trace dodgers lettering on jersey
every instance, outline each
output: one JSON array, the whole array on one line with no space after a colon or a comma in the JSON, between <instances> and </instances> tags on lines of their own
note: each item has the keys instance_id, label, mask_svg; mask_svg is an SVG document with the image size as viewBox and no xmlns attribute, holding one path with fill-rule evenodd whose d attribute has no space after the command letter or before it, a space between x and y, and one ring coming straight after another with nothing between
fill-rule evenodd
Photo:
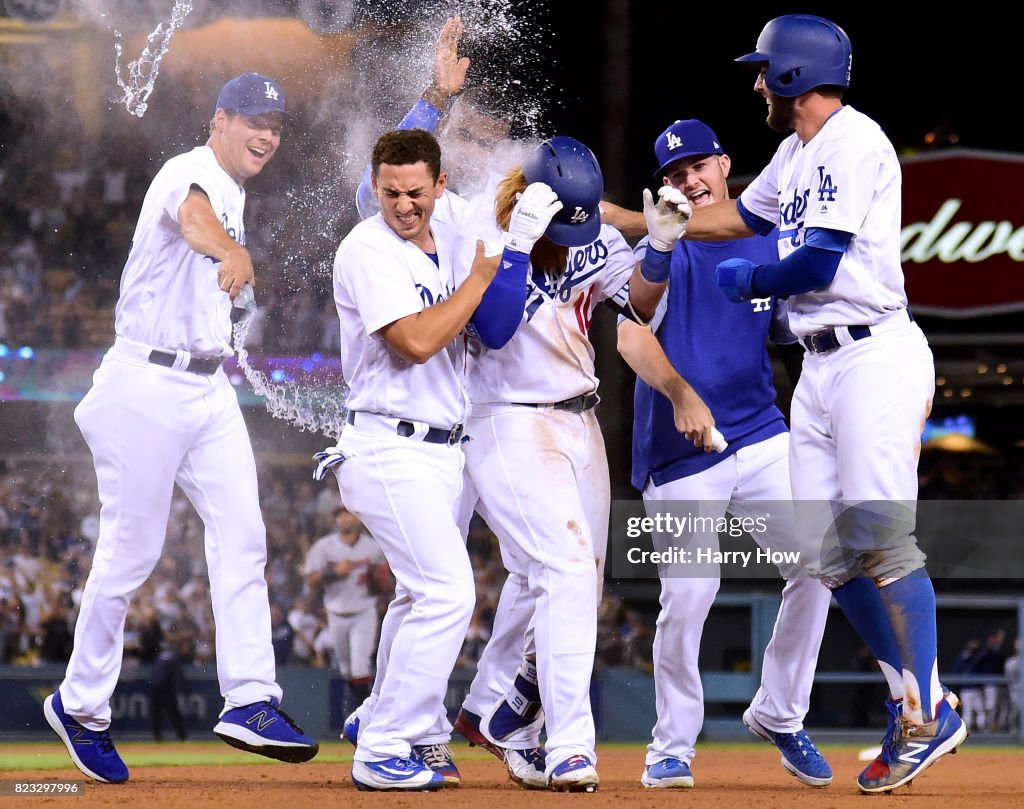
<instances>
[{"instance_id":1,"label":"dodgers lettering on jersey","mask_svg":"<svg viewBox=\"0 0 1024 809\"><path fill-rule=\"evenodd\" d=\"M181 235L178 212L193 186L201 188L228 234L239 244L245 244L243 216L245 197L244 189L222 169L210 147L201 146L167 161L154 178L145 197L121 280L120 296L115 310L115 332L118 336L154 347L173 350L183 349L197 355L227 356L231 354L231 304L228 294L218 287L217 262L192 250Z\"/></svg>"},{"instance_id":2,"label":"dodgers lettering on jersey","mask_svg":"<svg viewBox=\"0 0 1024 809\"><path fill-rule=\"evenodd\" d=\"M364 411L421 422L446 429L466 419L469 403L456 366L462 369L460 342L456 341L421 364L409 362L391 347L378 331L383 327L450 297L455 288L452 261L453 232L439 222L430 222L437 251L438 265L417 246L399 237L378 214L357 224L340 244L334 263L334 295L340 322L342 371L350 390L347 406L350 411Z\"/></svg>"},{"instance_id":3,"label":"dodgers lettering on jersey","mask_svg":"<svg viewBox=\"0 0 1024 809\"><path fill-rule=\"evenodd\" d=\"M594 309L603 300L613 297L625 299L635 262L631 250L619 232L610 226L602 226L597 239L590 244L570 249L564 272L556 274L531 269L523 321L509 343L497 350L490 350L474 339L469 340L467 350L467 385L472 403L553 403L597 390L598 384L594 363L594 351L588 337ZM465 229L466 236L459 242L459 273L466 273L471 264L477 238L485 239L488 256L501 251L501 231L494 218L492 200L489 219L471 218L474 226Z\"/></svg>"},{"instance_id":4,"label":"dodgers lettering on jersey","mask_svg":"<svg viewBox=\"0 0 1024 809\"><path fill-rule=\"evenodd\" d=\"M784 324L785 306L771 297L734 304L723 297L714 279L714 267L727 258L745 258L757 264L771 263L778 259L776 233L767 235L726 242L679 242L673 250L668 288L660 303L651 325L670 362L704 400L730 444L724 454L703 452L676 430L673 407L669 399L638 378L634 398L633 457L631 482L642 492L650 478L658 486L708 469L741 449L786 431L785 419L775 403L777 396L766 346L769 338L778 344L796 341ZM646 244L637 245L637 259L641 261Z\"/></svg>"},{"instance_id":5,"label":"dodgers lettering on jersey","mask_svg":"<svg viewBox=\"0 0 1024 809\"><path fill-rule=\"evenodd\" d=\"M847 105L836 112L806 145L794 133L781 143L771 162L740 196L744 206L755 215L779 225L779 255L784 258L804 243L804 232L811 227L829 228L853 234L832 283L827 289L793 296L789 300L790 326L799 337L835 325L870 325L907 306L900 255L898 223L901 215L901 169L894 148L877 123Z\"/></svg>"}]
</instances>

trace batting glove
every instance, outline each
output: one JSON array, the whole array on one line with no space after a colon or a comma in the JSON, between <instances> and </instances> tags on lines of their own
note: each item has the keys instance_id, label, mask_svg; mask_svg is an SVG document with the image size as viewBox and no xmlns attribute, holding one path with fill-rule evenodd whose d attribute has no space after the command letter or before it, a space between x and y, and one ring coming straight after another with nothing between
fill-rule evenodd
<instances>
[{"instance_id":1,"label":"batting glove","mask_svg":"<svg viewBox=\"0 0 1024 809\"><path fill-rule=\"evenodd\" d=\"M554 215L564 207L558 199L556 194L546 183L530 183L520 195L512 212L508 230L503 236L503 241L506 248L518 252L529 254L537 240L543 236Z\"/></svg>"},{"instance_id":2,"label":"batting glove","mask_svg":"<svg viewBox=\"0 0 1024 809\"><path fill-rule=\"evenodd\" d=\"M728 299L734 302L740 302L749 300L757 296L752 289L753 276L759 266L746 259L740 258L734 258L720 262L717 266L715 272L715 281Z\"/></svg>"},{"instance_id":3,"label":"batting glove","mask_svg":"<svg viewBox=\"0 0 1024 809\"><path fill-rule=\"evenodd\" d=\"M645 188L643 192L644 212L651 247L662 252L671 252L677 242L685 233L692 210L688 201L683 193L673 186L663 185L658 192L659 202L655 203L651 191Z\"/></svg>"},{"instance_id":4,"label":"batting glove","mask_svg":"<svg viewBox=\"0 0 1024 809\"><path fill-rule=\"evenodd\" d=\"M313 454L313 460L317 462L317 466L313 473L313 479L316 481L322 481L329 470L339 465L350 458L337 447L331 446L322 451Z\"/></svg>"}]
</instances>

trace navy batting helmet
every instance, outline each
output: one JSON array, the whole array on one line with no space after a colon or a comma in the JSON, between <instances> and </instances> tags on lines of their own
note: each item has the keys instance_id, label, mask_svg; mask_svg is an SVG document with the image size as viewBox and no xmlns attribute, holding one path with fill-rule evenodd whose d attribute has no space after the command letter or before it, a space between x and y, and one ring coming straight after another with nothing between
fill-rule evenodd
<instances>
[{"instance_id":1,"label":"navy batting helmet","mask_svg":"<svg viewBox=\"0 0 1024 809\"><path fill-rule=\"evenodd\" d=\"M739 62L767 63L764 83L773 94L783 97L796 97L821 85L849 86L852 55L851 43L845 32L835 23L818 16L803 14L792 14L778 17L768 22L758 38L755 51L737 58Z\"/></svg>"},{"instance_id":2,"label":"navy batting helmet","mask_svg":"<svg viewBox=\"0 0 1024 809\"><path fill-rule=\"evenodd\" d=\"M596 239L600 228L599 204L603 193L603 178L600 166L593 152L578 140L565 136L555 136L541 143L524 161L522 169L528 183L541 182L548 184L563 204L563 208L556 214L543 234L554 243L569 247L582 246Z\"/></svg>"}]
</instances>

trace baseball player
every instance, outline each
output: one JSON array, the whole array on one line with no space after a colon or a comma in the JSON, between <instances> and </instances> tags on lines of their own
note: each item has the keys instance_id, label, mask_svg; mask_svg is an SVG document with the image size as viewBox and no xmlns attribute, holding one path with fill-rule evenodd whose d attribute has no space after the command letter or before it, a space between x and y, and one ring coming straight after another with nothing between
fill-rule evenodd
<instances>
[{"instance_id":1,"label":"baseball player","mask_svg":"<svg viewBox=\"0 0 1024 809\"><path fill-rule=\"evenodd\" d=\"M487 295L503 254L485 259L481 242L457 287L453 257L454 230L430 220L435 201L443 195L446 178L440 169L440 150L435 139L422 129L386 132L373 148L372 173L380 213L358 224L342 242L335 261L335 298L341 323L343 372L349 387L349 423L336 448L348 458L335 468L343 501L377 539L396 577L396 595L383 622L374 694L360 712L352 780L362 789L438 789L446 779L413 753L413 744L423 741L443 710L443 696L472 614L476 594L468 557L454 514L462 479L462 440L469 403L461 378L460 343L455 340ZM558 208L552 190L539 185L516 202L509 226L509 239L537 240Z\"/></svg>"},{"instance_id":2,"label":"baseball player","mask_svg":"<svg viewBox=\"0 0 1024 809\"><path fill-rule=\"evenodd\" d=\"M254 284L252 260L245 247L244 184L273 158L279 146L286 105L282 87L269 77L247 72L225 84L219 95L206 144L171 159L160 169L146 194L121 282L121 293L115 312L115 341L95 374L93 386L76 409L75 418L94 457L101 505L100 532L75 631L75 646L62 684L43 704L47 721L64 743L77 768L100 782L123 782L130 776L110 737L110 701L120 670L126 613L133 592L146 581L160 557L175 483L185 492L205 524L211 598L217 629L217 670L225 707L213 732L233 746L283 761L304 762L319 749L278 706L283 692L276 682L266 579L266 538L258 498L255 461L234 389L220 366L231 353L231 303L244 284Z\"/></svg>"},{"instance_id":3,"label":"baseball player","mask_svg":"<svg viewBox=\"0 0 1024 809\"><path fill-rule=\"evenodd\" d=\"M369 694L373 659L378 629L377 598L369 587L385 558L373 538L363 530L357 519L343 507L334 512L336 531L319 538L311 547L305 559L305 578L312 593L322 589L322 601L327 614L327 627L331 637L340 672L346 681L346 702L354 709Z\"/></svg>"},{"instance_id":4,"label":"baseball player","mask_svg":"<svg viewBox=\"0 0 1024 809\"><path fill-rule=\"evenodd\" d=\"M907 783L966 739L966 728L937 680L934 590L912 532L921 426L930 409L934 388L934 363L927 341L908 310L900 259L901 172L896 152L876 122L841 101L849 82L852 48L841 27L818 16L797 14L774 18L763 28L754 51L738 58L760 68L753 88L768 102L768 127L781 132L795 131L781 143L771 162L737 199L700 208L689 224L687 238L706 241L765 233L778 226L780 260L760 263L741 257L727 259L716 267L716 282L731 301L742 302L771 295L789 296L789 324L805 348L803 370L793 399L790 468L793 495L801 507L835 510L843 552L823 555L815 572L830 587L842 609L877 657L894 698L881 755L858 776L859 789L867 793L887 792Z\"/></svg>"},{"instance_id":5,"label":"baseball player","mask_svg":"<svg viewBox=\"0 0 1024 809\"><path fill-rule=\"evenodd\" d=\"M796 343L787 326L785 304L771 297L735 307L719 295L713 269L723 256L743 255L760 264L779 259L775 233L736 241L703 243L679 241L671 252L670 284L649 329L624 319L619 325L619 351L638 375L634 402L633 483L642 493L651 516L673 510L670 500L699 506L700 515L721 518L728 508L734 515L773 513L765 532L753 534L759 543L770 548L793 548L795 525L778 511L791 500L788 466L789 435L776 399L766 341ZM661 607L654 644L654 673L658 714L641 781L648 788L683 788L694 786L690 767L703 719L703 695L697 663L703 626L719 586L719 565L662 570ZM748 727L780 748L783 766L805 784L823 787L831 782L832 771L803 729L817 657L831 598L828 589L815 579L793 577L786 584L773 636L765 652L760 688L743 718ZM656 178L684 193L695 210L727 198L730 161L713 130L699 120L674 121L655 141ZM707 453L682 434L703 432L708 423L718 425L729 444L721 453ZM692 537L692 542L717 550L717 534ZM650 242L659 249L658 222L652 222ZM642 260L648 244L645 238L635 251ZM659 547L679 540L655 537Z\"/></svg>"},{"instance_id":6,"label":"baseball player","mask_svg":"<svg viewBox=\"0 0 1024 809\"><path fill-rule=\"evenodd\" d=\"M444 164L450 167L461 189L484 185L479 198L493 200L497 184L527 146L507 139L511 122L478 108L479 95L468 101L464 88L469 60L458 55L458 43L463 30L460 18L448 18L438 40L431 83L407 115L397 124L397 129L421 128L441 132ZM525 587L525 573L502 548L504 565L509 571L494 617L492 633L477 667L477 672L454 728L468 740L487 749L505 764L513 781L527 788L548 788L539 736L542 725L538 700L527 731L498 743L480 734L480 716L493 711L519 679L522 689L532 688L521 680L520 669L533 679L532 690L536 690L535 659L524 659L524 639L534 607ZM444 775L449 787L461 782L449 745L453 728L443 707L434 724L414 746L416 752L428 765ZM397 625L392 612L382 625L374 688L363 705L346 717L344 738L356 745L360 728L374 709L392 631ZM432 214L432 221L455 227L467 212L468 196L453 192L451 177ZM457 514L458 523L465 538L477 499L471 481L465 474ZM361 217L366 218L378 210L369 166L355 198Z\"/></svg>"},{"instance_id":7,"label":"baseball player","mask_svg":"<svg viewBox=\"0 0 1024 809\"><path fill-rule=\"evenodd\" d=\"M497 249L518 195L543 182L552 188L562 206L539 240L519 240L515 248L528 272L528 291L518 330L506 345L496 350L473 338L468 343L468 388L473 407L468 426L473 439L466 447L468 473L481 515L499 538L512 583L532 601L532 629L527 644L537 663L524 662L515 680L513 697L480 716L479 730L490 742L513 744L512 736L531 733L530 722L542 703L547 736L545 778L555 790L592 791L599 786L589 691L595 648L597 607L602 583L610 502L608 467L601 433L594 409L599 400L589 330L594 307L605 300L632 317L628 281L635 262L628 245L614 229L601 226L598 205L604 188L600 167L589 147L560 135L542 143L502 181L493 200L480 196L466 214L462 230ZM472 238L460 247L461 266L468 266Z\"/></svg>"}]
</instances>

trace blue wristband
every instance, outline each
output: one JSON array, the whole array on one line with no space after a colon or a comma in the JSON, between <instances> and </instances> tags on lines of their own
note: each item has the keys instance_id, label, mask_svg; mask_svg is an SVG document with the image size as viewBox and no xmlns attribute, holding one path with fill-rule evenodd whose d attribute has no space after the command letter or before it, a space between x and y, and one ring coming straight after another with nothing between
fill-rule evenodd
<instances>
[{"instance_id":1,"label":"blue wristband","mask_svg":"<svg viewBox=\"0 0 1024 809\"><path fill-rule=\"evenodd\" d=\"M418 128L432 133L436 130L443 112L421 98L399 123L397 129L402 130Z\"/></svg>"},{"instance_id":2,"label":"blue wristband","mask_svg":"<svg viewBox=\"0 0 1024 809\"><path fill-rule=\"evenodd\" d=\"M659 284L669 281L672 251L666 252L660 251L648 246L643 260L641 264L641 274L648 282Z\"/></svg>"}]
</instances>

